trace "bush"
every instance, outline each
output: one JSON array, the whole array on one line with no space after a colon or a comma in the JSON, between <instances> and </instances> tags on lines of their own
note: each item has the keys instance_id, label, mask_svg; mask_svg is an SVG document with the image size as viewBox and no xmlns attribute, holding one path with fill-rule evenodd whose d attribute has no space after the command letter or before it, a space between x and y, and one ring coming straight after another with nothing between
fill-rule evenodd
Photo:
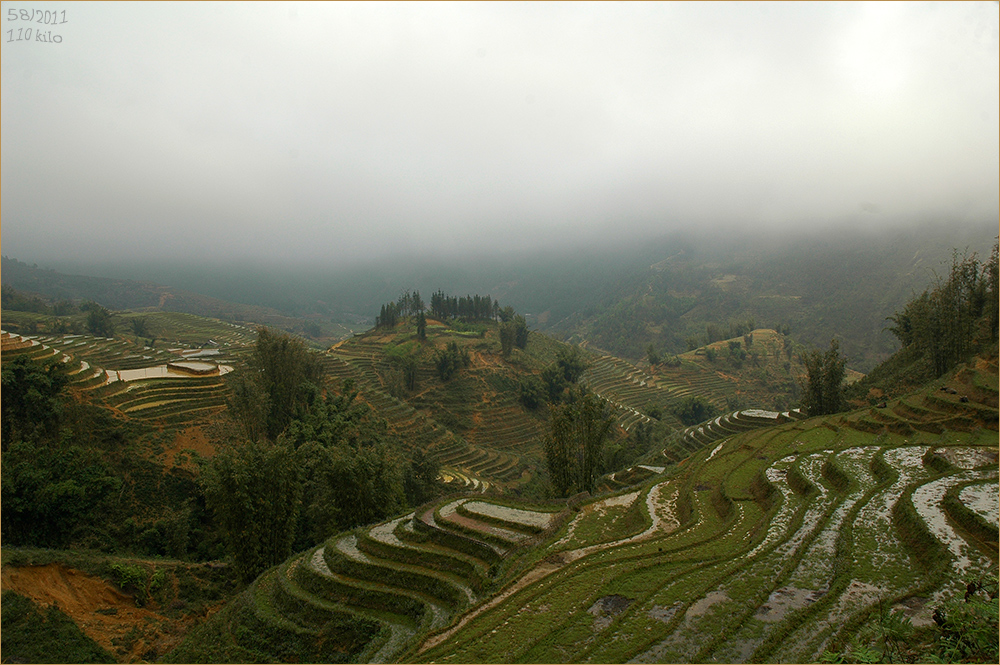
<instances>
[{"instance_id":1,"label":"bush","mask_svg":"<svg viewBox=\"0 0 1000 665\"><path fill-rule=\"evenodd\" d=\"M681 366L681 360L679 356L675 355L666 355L661 358L660 364L666 367L673 368L677 368Z\"/></svg>"},{"instance_id":2,"label":"bush","mask_svg":"<svg viewBox=\"0 0 1000 665\"><path fill-rule=\"evenodd\" d=\"M674 406L671 410L677 418L685 425L693 425L717 416L717 409L710 403L702 397L689 396Z\"/></svg>"},{"instance_id":3,"label":"bush","mask_svg":"<svg viewBox=\"0 0 1000 665\"><path fill-rule=\"evenodd\" d=\"M528 409L536 409L544 402L546 395L546 390L544 385L538 377L533 376L520 380L518 388L518 397L523 406Z\"/></svg>"},{"instance_id":4,"label":"bush","mask_svg":"<svg viewBox=\"0 0 1000 665\"><path fill-rule=\"evenodd\" d=\"M445 349L437 352L435 359L435 363L438 374L442 381L448 381L456 374L459 369L470 366L470 358L467 350L458 347L457 342L451 341Z\"/></svg>"},{"instance_id":5,"label":"bush","mask_svg":"<svg viewBox=\"0 0 1000 665\"><path fill-rule=\"evenodd\" d=\"M968 591L964 602L956 600L945 606L935 610L935 619L939 627L939 634L934 645L935 655L943 662L971 662L992 663L998 661L998 603L996 578L983 582L973 582L968 585Z\"/></svg>"}]
</instances>

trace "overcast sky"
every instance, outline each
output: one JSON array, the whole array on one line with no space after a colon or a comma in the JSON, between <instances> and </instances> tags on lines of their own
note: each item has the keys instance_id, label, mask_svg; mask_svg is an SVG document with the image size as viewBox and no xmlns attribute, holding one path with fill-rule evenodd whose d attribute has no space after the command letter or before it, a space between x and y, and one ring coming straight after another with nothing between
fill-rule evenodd
<instances>
[{"instance_id":1,"label":"overcast sky","mask_svg":"<svg viewBox=\"0 0 1000 665\"><path fill-rule=\"evenodd\" d=\"M196 257L336 262L403 249L512 248L573 238L631 237L693 225L823 225L852 220L865 225L940 217L949 220L998 219L999 141L998 3L517 3L87 3L2 2L2 254L24 260ZM45 25L44 10L58 10L57 25Z\"/></svg>"}]
</instances>

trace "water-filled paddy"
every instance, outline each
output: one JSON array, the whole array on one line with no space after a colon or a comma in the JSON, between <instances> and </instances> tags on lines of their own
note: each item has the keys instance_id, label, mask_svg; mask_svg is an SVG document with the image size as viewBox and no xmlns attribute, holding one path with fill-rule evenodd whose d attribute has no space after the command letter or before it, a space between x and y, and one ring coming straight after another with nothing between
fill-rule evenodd
<instances>
[{"instance_id":1,"label":"water-filled paddy","mask_svg":"<svg viewBox=\"0 0 1000 665\"><path fill-rule=\"evenodd\" d=\"M175 369L165 364L152 367L127 370L107 370L107 376L106 383L112 383L118 381L128 382L143 379L166 378L190 378L197 375L186 371ZM231 372L233 368L227 365L217 365L218 374L213 373L208 375L223 375ZM175 365L194 365L195 363L175 363ZM209 363L196 363L203 366L208 369Z\"/></svg>"},{"instance_id":2,"label":"water-filled paddy","mask_svg":"<svg viewBox=\"0 0 1000 665\"><path fill-rule=\"evenodd\" d=\"M958 496L961 502L990 522L997 525L1000 520L1000 497L998 493L996 484L985 483L965 487Z\"/></svg>"}]
</instances>

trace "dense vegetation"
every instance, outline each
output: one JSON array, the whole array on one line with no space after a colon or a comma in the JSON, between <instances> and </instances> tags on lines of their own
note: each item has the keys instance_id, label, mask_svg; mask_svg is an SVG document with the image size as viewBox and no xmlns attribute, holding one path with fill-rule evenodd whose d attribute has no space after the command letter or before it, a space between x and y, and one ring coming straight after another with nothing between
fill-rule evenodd
<instances>
[{"instance_id":1,"label":"dense vegetation","mask_svg":"<svg viewBox=\"0 0 1000 665\"><path fill-rule=\"evenodd\" d=\"M82 632L73 621L56 607L40 608L28 598L11 591L4 591L2 599L2 617L5 658L7 654L16 654L16 658L22 662L45 663L112 663L117 661L110 654Z\"/></svg>"},{"instance_id":2,"label":"dense vegetation","mask_svg":"<svg viewBox=\"0 0 1000 665\"><path fill-rule=\"evenodd\" d=\"M552 409L550 431L545 440L546 461L554 494L562 498L574 492L594 492L597 480L604 470L604 444L614 421L606 412L605 405L596 397L584 391L570 393L565 403Z\"/></svg>"},{"instance_id":3,"label":"dense vegetation","mask_svg":"<svg viewBox=\"0 0 1000 665\"><path fill-rule=\"evenodd\" d=\"M230 413L240 425L240 436L231 439L206 466L200 480L240 577L247 583L297 549L301 549L321 540L331 531L368 523L393 515L408 505L408 499L419 503L435 493L436 468L419 455L414 465L400 458L400 444L387 435L385 422L355 400L357 395L349 381L337 394L331 386L322 394L324 368L318 355L308 350L301 340L261 328L247 363L231 381Z\"/></svg>"},{"instance_id":4,"label":"dense vegetation","mask_svg":"<svg viewBox=\"0 0 1000 665\"><path fill-rule=\"evenodd\" d=\"M997 344L998 328L998 303L1000 299L1000 277L998 267L998 246L994 245L989 260L983 261L975 254L953 256L950 270L946 278L937 277L934 286L925 290L889 318L889 329L903 347L890 359L852 387L847 396L856 403L878 401L884 396L893 396L941 376L958 364L978 353L988 353Z\"/></svg>"},{"instance_id":5,"label":"dense vegetation","mask_svg":"<svg viewBox=\"0 0 1000 665\"><path fill-rule=\"evenodd\" d=\"M815 350L805 355L804 362L808 376L802 400L802 407L810 415L820 415L837 413L842 410L843 390L843 382L845 373L846 359L839 354L839 343L835 339L831 341L829 349L823 354Z\"/></svg>"},{"instance_id":6,"label":"dense vegetation","mask_svg":"<svg viewBox=\"0 0 1000 665\"><path fill-rule=\"evenodd\" d=\"M926 290L918 297L908 303L903 310L890 318L895 325L890 329L907 351L921 357L934 377L940 376L987 343L996 340L998 331L998 304L1000 300L998 250L996 245L989 260L983 264L976 255L960 257L956 253L947 279L938 279L934 288Z\"/></svg>"},{"instance_id":7,"label":"dense vegetation","mask_svg":"<svg viewBox=\"0 0 1000 665\"><path fill-rule=\"evenodd\" d=\"M135 428L117 422L106 410L66 394L66 378L58 364L43 368L35 361L19 356L3 364L4 425L3 476L3 539L7 546L88 547L110 552L160 554L184 557L199 551L201 556L213 556L216 539L204 532L205 522L192 476L180 469L166 470L136 454ZM203 535L199 543L191 539L194 532Z\"/></svg>"}]
</instances>

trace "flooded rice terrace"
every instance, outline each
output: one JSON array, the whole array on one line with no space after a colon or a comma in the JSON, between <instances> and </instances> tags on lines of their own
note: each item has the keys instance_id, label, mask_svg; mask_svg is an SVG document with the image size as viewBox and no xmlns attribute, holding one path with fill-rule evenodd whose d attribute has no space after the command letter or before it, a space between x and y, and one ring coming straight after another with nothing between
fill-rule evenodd
<instances>
[{"instance_id":1,"label":"flooded rice terrace","mask_svg":"<svg viewBox=\"0 0 1000 665\"><path fill-rule=\"evenodd\" d=\"M962 503L991 523L996 524L1000 521L1000 496L997 491L997 487L988 483L968 486L960 492L959 497Z\"/></svg>"},{"instance_id":2,"label":"flooded rice terrace","mask_svg":"<svg viewBox=\"0 0 1000 665\"><path fill-rule=\"evenodd\" d=\"M946 477L921 486L913 492L913 503L918 513L934 536L946 545L956 560L955 569L963 577L972 569L978 574L986 574L996 569L989 560L972 549L965 540L953 529L941 507L941 503L948 489L964 481L996 479L996 471L967 471Z\"/></svg>"},{"instance_id":3,"label":"flooded rice terrace","mask_svg":"<svg viewBox=\"0 0 1000 665\"><path fill-rule=\"evenodd\" d=\"M217 365L213 363L197 362L189 362L185 361L144 368L125 370L106 370L106 385L119 381L128 382L144 379L167 378L190 378L196 376L220 376L231 372L233 368L227 365Z\"/></svg>"}]
</instances>

